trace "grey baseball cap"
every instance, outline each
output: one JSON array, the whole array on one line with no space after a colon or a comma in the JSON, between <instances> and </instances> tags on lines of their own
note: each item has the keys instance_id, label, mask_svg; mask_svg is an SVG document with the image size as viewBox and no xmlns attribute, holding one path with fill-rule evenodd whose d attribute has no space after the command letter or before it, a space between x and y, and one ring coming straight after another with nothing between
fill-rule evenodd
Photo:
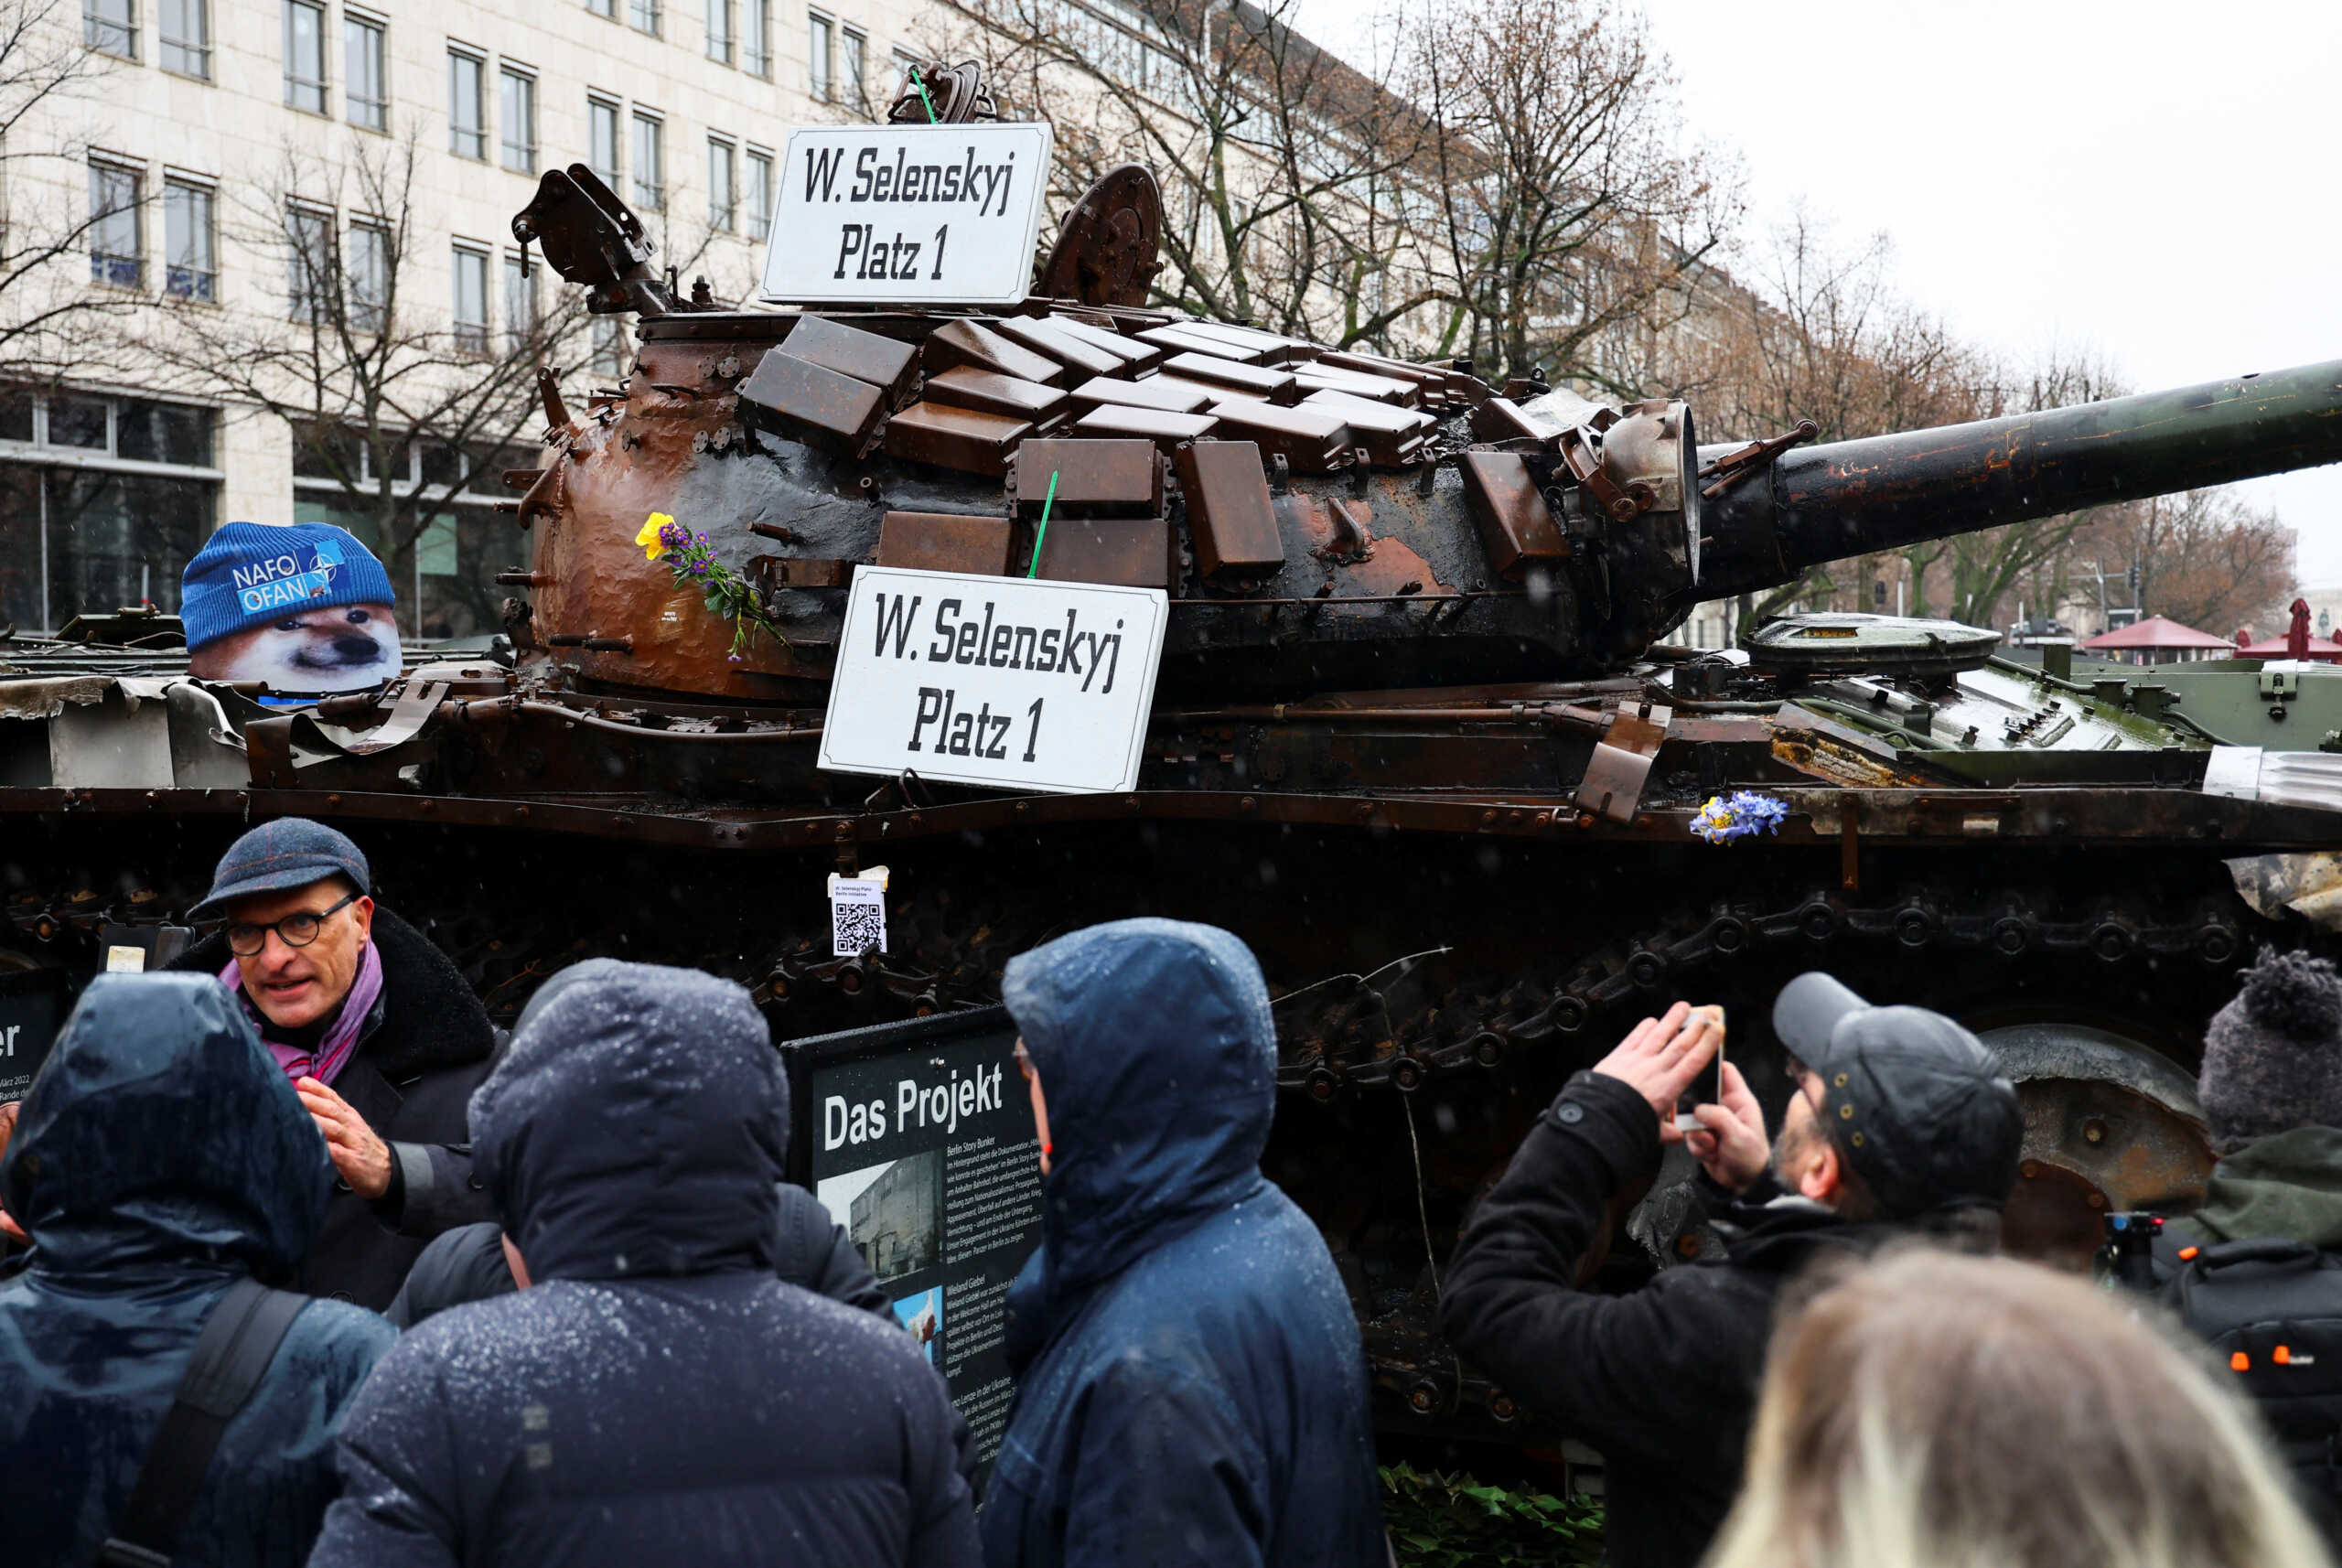
<instances>
[{"instance_id":1,"label":"grey baseball cap","mask_svg":"<svg viewBox=\"0 0 2342 1568\"><path fill-rule=\"evenodd\" d=\"M1775 1034L1796 1060L1822 1079L1824 1098L1821 1119L1832 1141L1874 1193L1888 1218L1910 1218L1937 1208L1969 1206L2004 1207L2015 1177L2024 1131L2017 1094L1988 1048L1971 1033L1942 1014L1910 1005L1874 1005L1830 975L1813 971L1794 979L1780 992L1772 1013Z\"/></svg>"},{"instance_id":2,"label":"grey baseball cap","mask_svg":"<svg viewBox=\"0 0 2342 1568\"><path fill-rule=\"evenodd\" d=\"M225 904L248 896L298 887L338 875L348 877L361 894L371 894L371 872L366 858L354 843L338 831L308 819L285 818L253 828L237 839L218 862L210 892L188 912L190 918L207 918L223 912Z\"/></svg>"}]
</instances>

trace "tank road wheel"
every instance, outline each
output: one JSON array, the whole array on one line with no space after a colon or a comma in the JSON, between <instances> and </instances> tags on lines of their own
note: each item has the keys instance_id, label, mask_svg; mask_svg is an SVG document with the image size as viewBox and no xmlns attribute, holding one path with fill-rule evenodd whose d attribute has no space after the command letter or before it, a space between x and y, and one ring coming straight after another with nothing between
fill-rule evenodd
<instances>
[{"instance_id":1,"label":"tank road wheel","mask_svg":"<svg viewBox=\"0 0 2342 1568\"><path fill-rule=\"evenodd\" d=\"M2214 1161L2192 1079L2168 1058L2125 1034L2084 1024L2046 1022L2008 1025L1979 1032L2017 1087L2025 1120L2020 1171L2004 1217L2004 1243L2009 1251L2078 1272L2087 1269L2103 1237L2103 1216L2118 1210L2186 1211L2199 1201Z\"/></svg>"}]
</instances>

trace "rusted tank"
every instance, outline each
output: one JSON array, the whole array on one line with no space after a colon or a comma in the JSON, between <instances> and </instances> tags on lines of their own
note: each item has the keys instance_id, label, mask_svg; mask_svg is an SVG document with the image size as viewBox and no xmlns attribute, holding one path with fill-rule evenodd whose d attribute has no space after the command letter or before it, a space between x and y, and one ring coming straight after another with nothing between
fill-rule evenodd
<instances>
[{"instance_id":1,"label":"rusted tank","mask_svg":"<svg viewBox=\"0 0 2342 1568\"><path fill-rule=\"evenodd\" d=\"M1011 310L725 311L684 299L624 206L581 166L549 176L515 230L603 310L634 312L640 353L615 389L546 371L539 464L515 474L508 645L424 659L386 688L286 712L116 639L0 645L0 965L86 975L110 947L169 948L217 851L252 820L297 812L339 824L373 854L385 900L427 928L508 1020L547 973L597 953L697 964L749 984L783 1036L989 1001L1013 953L1078 923L1144 912L1216 921L1251 940L1276 985L1285 1100L1269 1167L1324 1228L1353 1291L1390 1421L1424 1431L1529 1439L1535 1423L1438 1340L1435 1275L1472 1202L1561 1079L1675 997L1727 1004L1735 1051L1770 1106L1786 1093L1765 1004L1789 974L1825 966L1872 995L1939 1005L1986 1032L2024 1085L2029 1137L2011 1232L2030 1251L2076 1261L2107 1209L2185 1206L2209 1167L2191 1085L2203 1025L2261 945L2325 943L2342 759L2318 750L2320 696L2317 678L2248 662L2158 673L2002 660L1990 634L1946 623L1815 615L1771 623L1730 654L1665 642L1696 600L1789 582L1809 564L2096 504L2342 459L2342 363L1950 428L1816 446L1805 432L1708 446L1683 402L1616 405L1146 307L1157 211L1144 171L1120 173L1066 220L1040 294ZM1107 795L1018 792L822 772L816 760L847 594L868 564L1161 588L1170 624L1137 788ZM652 514L671 516L753 591L746 628L644 555ZM1663 1268L1698 1249L1673 1165L1626 1219L1609 1267ZM833 952L824 878L886 865L889 950ZM1065 503L1037 541L1043 473Z\"/></svg>"}]
</instances>

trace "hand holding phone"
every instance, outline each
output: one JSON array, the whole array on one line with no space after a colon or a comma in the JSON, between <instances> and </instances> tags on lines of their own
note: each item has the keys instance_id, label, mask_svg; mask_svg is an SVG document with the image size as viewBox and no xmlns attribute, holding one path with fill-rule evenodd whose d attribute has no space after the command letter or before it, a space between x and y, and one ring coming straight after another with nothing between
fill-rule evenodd
<instances>
[{"instance_id":1,"label":"hand holding phone","mask_svg":"<svg viewBox=\"0 0 2342 1568\"><path fill-rule=\"evenodd\" d=\"M1695 1022L1703 1020L1711 1024L1718 1039L1714 1058L1678 1098L1673 1122L1675 1131L1686 1133L1702 1131L1703 1125L1692 1112L1701 1104L1723 1104L1724 1098L1724 1010L1720 1004L1706 1004L1693 1008L1690 1018Z\"/></svg>"}]
</instances>

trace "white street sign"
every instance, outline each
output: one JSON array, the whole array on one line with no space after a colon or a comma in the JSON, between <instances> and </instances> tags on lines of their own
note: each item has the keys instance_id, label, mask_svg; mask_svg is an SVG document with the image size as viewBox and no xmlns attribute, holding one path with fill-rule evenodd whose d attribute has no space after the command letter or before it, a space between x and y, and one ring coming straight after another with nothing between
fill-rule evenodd
<instances>
[{"instance_id":1,"label":"white street sign","mask_svg":"<svg viewBox=\"0 0 2342 1568\"><path fill-rule=\"evenodd\" d=\"M856 569L821 745L820 766L828 770L897 777L907 769L928 780L1071 793L1128 790L1135 786L1167 618L1167 596L1163 590L865 566Z\"/></svg>"},{"instance_id":2,"label":"white street sign","mask_svg":"<svg viewBox=\"0 0 2342 1568\"><path fill-rule=\"evenodd\" d=\"M1052 130L1045 124L795 127L789 134L761 286L761 297L770 303L892 303L1014 304L1028 294L1052 148Z\"/></svg>"}]
</instances>

